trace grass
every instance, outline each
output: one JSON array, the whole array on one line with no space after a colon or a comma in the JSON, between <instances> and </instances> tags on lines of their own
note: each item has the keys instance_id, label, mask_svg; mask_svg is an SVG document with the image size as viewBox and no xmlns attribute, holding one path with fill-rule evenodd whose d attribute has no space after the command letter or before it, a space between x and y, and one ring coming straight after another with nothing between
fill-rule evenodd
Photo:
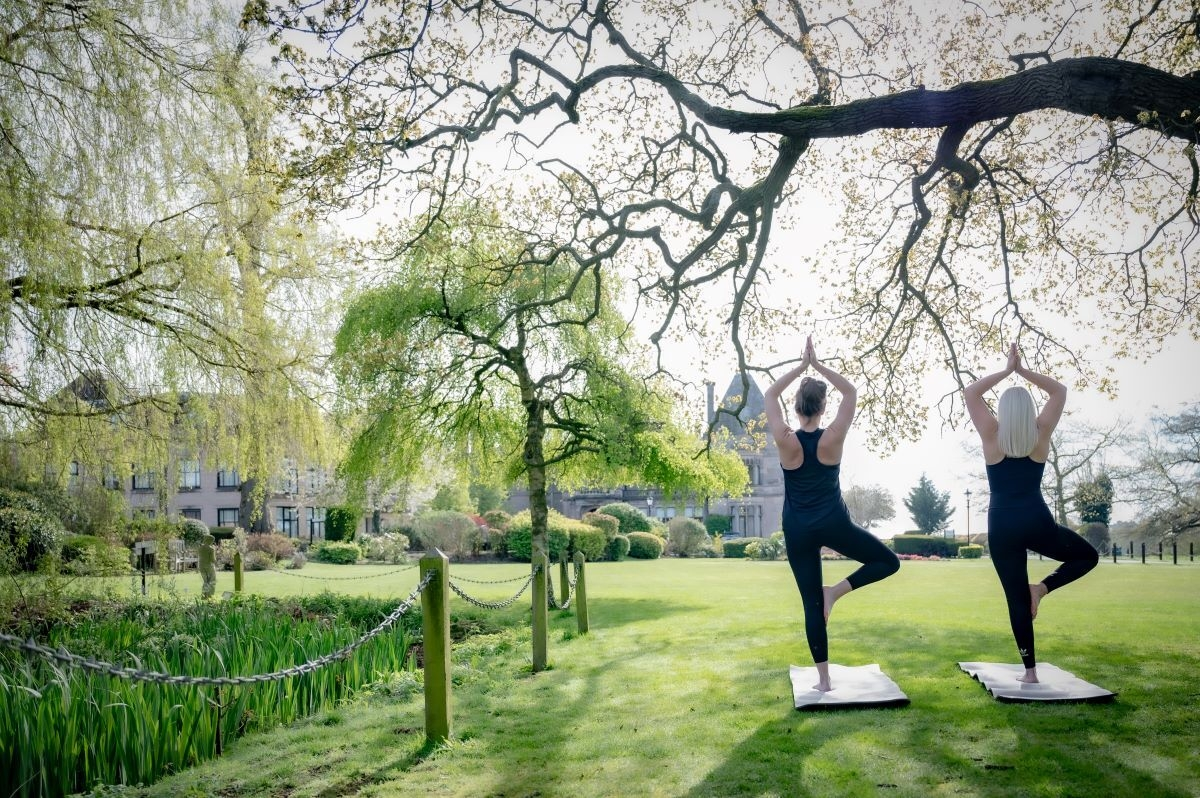
<instances>
[{"instance_id":1,"label":"grass","mask_svg":"<svg viewBox=\"0 0 1200 798\"><path fill-rule=\"evenodd\" d=\"M552 612L551 670L530 675L527 631L478 637L456 650L455 740L432 749L425 746L420 695L397 699L378 691L308 721L242 739L223 757L132 793L156 796L585 796L1200 796L1200 566L1107 562L1081 582L1047 598L1037 623L1039 658L1121 694L1109 705L1018 705L998 703L955 665L960 660L1017 662L1000 591L989 561L907 562L894 578L847 597L835 609L830 638L833 661L845 664L879 663L913 701L908 708L807 714L793 710L787 666L808 663L798 596L786 564L722 560L663 560L589 565L591 634L577 637L573 614ZM521 566L452 566L452 574L494 579L520 573ZM485 600L503 598L510 585L462 585ZM849 573L850 563L826 563L827 584ZM1050 571L1051 563L1032 562L1034 576ZM504 617L519 622L524 612L512 608Z\"/></svg>"}]
</instances>

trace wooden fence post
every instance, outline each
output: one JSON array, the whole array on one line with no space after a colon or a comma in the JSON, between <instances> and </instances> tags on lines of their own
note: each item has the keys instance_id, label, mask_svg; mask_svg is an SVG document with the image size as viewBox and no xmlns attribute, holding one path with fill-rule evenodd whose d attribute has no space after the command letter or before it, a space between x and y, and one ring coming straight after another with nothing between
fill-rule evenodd
<instances>
[{"instance_id":1,"label":"wooden fence post","mask_svg":"<svg viewBox=\"0 0 1200 798\"><path fill-rule=\"evenodd\" d=\"M426 572L435 571L434 577L422 592L422 618L426 738L431 744L449 739L452 730L451 693L449 590L448 557L435 548L419 561L419 579L424 579Z\"/></svg>"},{"instance_id":2,"label":"wooden fence post","mask_svg":"<svg viewBox=\"0 0 1200 798\"><path fill-rule=\"evenodd\" d=\"M567 556L565 551L560 555L559 566L560 577L559 586L559 607L563 606L567 603L570 589L568 578Z\"/></svg>"},{"instance_id":3,"label":"wooden fence post","mask_svg":"<svg viewBox=\"0 0 1200 798\"><path fill-rule=\"evenodd\" d=\"M586 558L582 552L577 551L574 556L574 562L576 574L575 600L578 632L585 635L589 630L589 623L586 592L586 572L585 568Z\"/></svg>"},{"instance_id":4,"label":"wooden fence post","mask_svg":"<svg viewBox=\"0 0 1200 798\"><path fill-rule=\"evenodd\" d=\"M233 558L234 592L240 594L243 590L244 582L243 559L240 551L235 551Z\"/></svg>"},{"instance_id":5,"label":"wooden fence post","mask_svg":"<svg viewBox=\"0 0 1200 798\"><path fill-rule=\"evenodd\" d=\"M1158 544L1158 557L1161 562L1163 559L1163 545L1161 539Z\"/></svg>"},{"instance_id":6,"label":"wooden fence post","mask_svg":"<svg viewBox=\"0 0 1200 798\"><path fill-rule=\"evenodd\" d=\"M1142 564L1145 564L1146 558L1146 549L1145 542L1141 542L1141 560Z\"/></svg>"},{"instance_id":7,"label":"wooden fence post","mask_svg":"<svg viewBox=\"0 0 1200 798\"><path fill-rule=\"evenodd\" d=\"M545 552L535 550L531 559L531 566L533 570L532 601L532 670L536 673L545 669L547 664L548 605L547 600L547 572L549 561Z\"/></svg>"},{"instance_id":8,"label":"wooden fence post","mask_svg":"<svg viewBox=\"0 0 1200 798\"><path fill-rule=\"evenodd\" d=\"M1173 540L1172 544L1173 564L1178 565L1178 552L1177 541Z\"/></svg>"}]
</instances>

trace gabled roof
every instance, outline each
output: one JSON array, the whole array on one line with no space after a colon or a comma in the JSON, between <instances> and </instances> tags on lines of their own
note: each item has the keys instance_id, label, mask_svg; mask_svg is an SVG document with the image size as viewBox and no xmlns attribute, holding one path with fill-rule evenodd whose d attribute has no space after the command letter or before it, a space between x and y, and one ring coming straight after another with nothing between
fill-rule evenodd
<instances>
[{"instance_id":1,"label":"gabled roof","mask_svg":"<svg viewBox=\"0 0 1200 798\"><path fill-rule=\"evenodd\" d=\"M743 375L735 374L717 406L731 411L741 403L742 393L746 393L745 405L739 412L736 418L726 413L719 413L717 427L726 429L732 436L742 436L748 434L746 425L751 424L752 429L757 432L762 432L766 429L765 408L765 398L752 375L744 375L749 384L745 387L742 382Z\"/></svg>"}]
</instances>

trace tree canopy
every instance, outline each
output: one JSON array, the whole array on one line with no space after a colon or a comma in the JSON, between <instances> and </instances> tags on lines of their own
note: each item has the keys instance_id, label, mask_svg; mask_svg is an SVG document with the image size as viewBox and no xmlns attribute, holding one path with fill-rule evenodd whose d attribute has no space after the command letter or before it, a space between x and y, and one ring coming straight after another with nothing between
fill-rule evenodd
<instances>
[{"instance_id":1,"label":"tree canopy","mask_svg":"<svg viewBox=\"0 0 1200 798\"><path fill-rule=\"evenodd\" d=\"M293 68L286 89L309 137L297 155L297 176L329 200L346 203L389 195L428 223L449 203L517 177L555 192L544 219L581 272L620 257L645 305L659 312L656 344L673 335L708 334L715 316L696 311L699 302L723 290L725 332L744 369L781 319L794 322L797 304L848 342L841 366L862 388L862 405L883 442L923 428L919 375L938 369L946 391L943 410L954 417L959 389L1003 342L1019 339L1032 364L1112 387L1090 368L1080 330L1103 332L1106 356L1148 351L1176 331L1198 332L1191 259L1196 247L1200 92L1194 2L1174 0L1143 5L1107 0L1087 6L1056 0L1037 6L1011 0L953 4L883 0L853 4L783 0L697 4L679 1L544 3L495 1L415 4L396 0L346 4L251 0L244 18L273 27L282 62ZM830 208L837 226L823 250L803 263L769 244L804 223L806 236L822 235Z\"/></svg>"},{"instance_id":2,"label":"tree canopy","mask_svg":"<svg viewBox=\"0 0 1200 798\"><path fill-rule=\"evenodd\" d=\"M950 493L938 491L926 475L922 474L917 484L910 491L904 502L915 524L922 533L931 535L945 530L955 509L949 505Z\"/></svg>"}]
</instances>

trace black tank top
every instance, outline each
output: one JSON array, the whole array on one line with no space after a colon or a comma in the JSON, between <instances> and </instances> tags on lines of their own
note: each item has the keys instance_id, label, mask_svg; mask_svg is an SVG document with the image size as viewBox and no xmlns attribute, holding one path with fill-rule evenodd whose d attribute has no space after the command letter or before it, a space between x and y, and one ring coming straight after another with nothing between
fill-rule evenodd
<instances>
[{"instance_id":1,"label":"black tank top","mask_svg":"<svg viewBox=\"0 0 1200 798\"><path fill-rule=\"evenodd\" d=\"M1041 483L1046 463L1034 461L1027 456L1018 458L1006 457L997 463L985 466L991 495L990 504L991 508L1010 507L1023 507L1033 505L1046 505L1041 490Z\"/></svg>"},{"instance_id":2,"label":"black tank top","mask_svg":"<svg viewBox=\"0 0 1200 798\"><path fill-rule=\"evenodd\" d=\"M785 501L786 509L816 520L824 516L835 507L842 504L839 479L840 465L827 465L820 463L817 457L817 445L825 429L818 429L812 432L797 430L796 434L803 451L803 461L800 467L795 469L783 469L785 488Z\"/></svg>"}]
</instances>

